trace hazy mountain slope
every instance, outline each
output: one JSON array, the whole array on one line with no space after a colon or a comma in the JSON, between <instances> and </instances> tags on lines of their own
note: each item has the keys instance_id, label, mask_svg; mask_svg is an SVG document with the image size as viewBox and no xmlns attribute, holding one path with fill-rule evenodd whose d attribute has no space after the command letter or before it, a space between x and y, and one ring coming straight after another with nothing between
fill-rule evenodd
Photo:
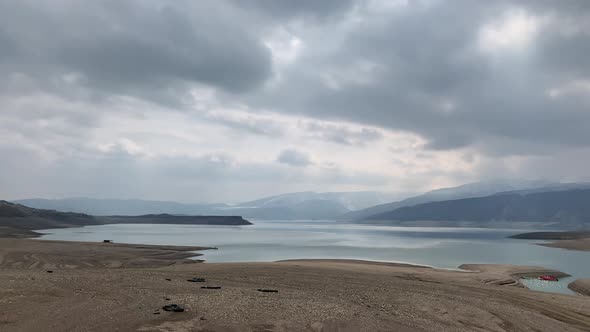
<instances>
[{"instance_id":1,"label":"hazy mountain slope","mask_svg":"<svg viewBox=\"0 0 590 332\"><path fill-rule=\"evenodd\" d=\"M423 194L400 201L373 206L365 209L349 212L338 217L338 219L347 220L362 220L374 215L397 209L403 207L431 202L465 198L485 196L503 192L510 191L533 188L541 188L559 185L557 184L545 181L525 181L503 180L495 181L471 183L455 187L434 190Z\"/></svg>"},{"instance_id":2,"label":"hazy mountain slope","mask_svg":"<svg viewBox=\"0 0 590 332\"><path fill-rule=\"evenodd\" d=\"M433 221L521 221L544 222L555 222L571 224L580 224L590 221L590 189L572 189L570 190L527 193L504 193L488 196L426 203L408 207L404 207L368 217L367 220L416 221L424 220Z\"/></svg>"},{"instance_id":3,"label":"hazy mountain slope","mask_svg":"<svg viewBox=\"0 0 590 332\"><path fill-rule=\"evenodd\" d=\"M348 210L361 209L381 203L385 201L383 194L376 192L324 192L320 193L314 192L296 192L262 198L252 201L240 203L239 206L248 207L256 207L260 208L267 207L293 207L307 201L320 201L338 203Z\"/></svg>"},{"instance_id":4,"label":"hazy mountain slope","mask_svg":"<svg viewBox=\"0 0 590 332\"><path fill-rule=\"evenodd\" d=\"M287 220L306 219L328 219L350 210L338 203L329 200L313 199L311 200L305 200L301 202L287 205L278 205L270 204L269 206L255 207L243 207L239 206L223 209L224 213L241 215L246 218L267 219Z\"/></svg>"}]
</instances>

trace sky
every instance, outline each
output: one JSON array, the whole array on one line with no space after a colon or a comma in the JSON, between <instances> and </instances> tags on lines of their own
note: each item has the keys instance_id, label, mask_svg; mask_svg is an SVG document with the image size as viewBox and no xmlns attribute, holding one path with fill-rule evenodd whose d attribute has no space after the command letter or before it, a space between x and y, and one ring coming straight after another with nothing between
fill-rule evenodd
<instances>
[{"instance_id":1,"label":"sky","mask_svg":"<svg viewBox=\"0 0 590 332\"><path fill-rule=\"evenodd\" d=\"M77 197L134 198L205 202L239 201L293 191L354 191L417 192L488 179L539 179L557 181L588 181L590 160L590 1L584 0L448 0L301 0L204 0L200 1L118 0L77 1L69 0L0 0L0 197L4 199Z\"/></svg>"}]
</instances>

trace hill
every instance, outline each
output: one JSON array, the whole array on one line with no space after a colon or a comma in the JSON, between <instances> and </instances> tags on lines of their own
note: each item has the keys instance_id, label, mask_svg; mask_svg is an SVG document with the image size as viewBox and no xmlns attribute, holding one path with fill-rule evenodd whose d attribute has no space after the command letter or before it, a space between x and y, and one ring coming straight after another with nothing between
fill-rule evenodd
<instances>
[{"instance_id":1,"label":"hill","mask_svg":"<svg viewBox=\"0 0 590 332\"><path fill-rule=\"evenodd\" d=\"M19 204L12 203L5 201L0 201L0 226L17 228L18 229L31 229L50 228L71 227L96 224L100 223L95 217L86 214L70 212L61 212L53 210L39 209L32 208Z\"/></svg>"},{"instance_id":2,"label":"hill","mask_svg":"<svg viewBox=\"0 0 590 332\"><path fill-rule=\"evenodd\" d=\"M0 201L0 236L24 237L37 235L33 230L56 228L78 227L92 225L123 223L138 223L147 224L151 223L164 224L188 224L199 225L203 224L224 225L251 225L251 223L239 216L178 216L166 214L134 216L125 216L97 217L82 213L68 212L62 212L54 210L32 208L19 204L4 201Z\"/></svg>"},{"instance_id":3,"label":"hill","mask_svg":"<svg viewBox=\"0 0 590 332\"><path fill-rule=\"evenodd\" d=\"M426 203L408 207L404 207L367 217L366 220L381 221L471 221L478 222L501 221L522 221L556 223L569 227L579 227L590 222L590 189L571 189L569 190L557 190L545 192L514 192L502 193L489 196Z\"/></svg>"},{"instance_id":4,"label":"hill","mask_svg":"<svg viewBox=\"0 0 590 332\"><path fill-rule=\"evenodd\" d=\"M388 212L403 207L412 206L424 203L456 199L486 196L502 192L527 189L545 188L560 185L558 184L545 181L531 180L533 181L525 180L518 181L512 180L498 180L492 181L470 183L455 187L438 189L413 197L408 198L400 201L382 204L355 211L348 212L339 216L338 219L343 220L363 220L375 215Z\"/></svg>"}]
</instances>

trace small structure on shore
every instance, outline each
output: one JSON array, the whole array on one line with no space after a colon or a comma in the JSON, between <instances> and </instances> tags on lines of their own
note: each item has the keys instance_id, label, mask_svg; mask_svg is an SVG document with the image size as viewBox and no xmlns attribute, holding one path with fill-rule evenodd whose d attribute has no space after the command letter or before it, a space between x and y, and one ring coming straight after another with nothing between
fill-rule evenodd
<instances>
[{"instance_id":1,"label":"small structure on shore","mask_svg":"<svg viewBox=\"0 0 590 332\"><path fill-rule=\"evenodd\" d=\"M103 243L113 243L113 240L103 240Z\"/></svg>"}]
</instances>

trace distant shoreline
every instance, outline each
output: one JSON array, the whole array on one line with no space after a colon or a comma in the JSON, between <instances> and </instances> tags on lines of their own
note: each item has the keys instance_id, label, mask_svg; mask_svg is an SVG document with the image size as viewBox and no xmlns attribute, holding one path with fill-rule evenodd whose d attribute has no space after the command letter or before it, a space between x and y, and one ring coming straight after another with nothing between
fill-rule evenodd
<instances>
[{"instance_id":1,"label":"distant shoreline","mask_svg":"<svg viewBox=\"0 0 590 332\"><path fill-rule=\"evenodd\" d=\"M551 241L553 242L541 243L537 243L537 245L548 247L582 251L590 251L590 231L566 231L562 232L535 232L523 233L510 236L510 238L533 240L542 240Z\"/></svg>"}]
</instances>

